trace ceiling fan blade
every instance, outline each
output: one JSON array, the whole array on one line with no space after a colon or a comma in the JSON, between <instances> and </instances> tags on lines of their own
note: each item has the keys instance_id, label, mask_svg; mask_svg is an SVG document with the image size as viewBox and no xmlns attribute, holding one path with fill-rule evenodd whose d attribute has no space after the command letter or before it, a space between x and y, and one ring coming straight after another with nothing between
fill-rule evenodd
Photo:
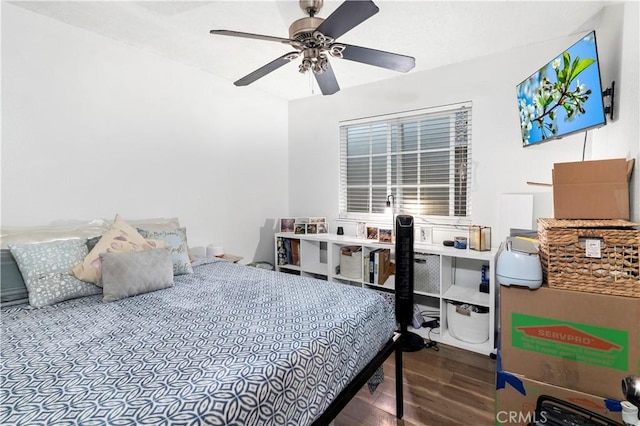
<instances>
[{"instance_id":1,"label":"ceiling fan blade","mask_svg":"<svg viewBox=\"0 0 640 426\"><path fill-rule=\"evenodd\" d=\"M340 90L335 74L330 64L327 61L327 69L323 72L319 74L314 73L317 82L321 90L323 95L332 95Z\"/></svg>"},{"instance_id":2,"label":"ceiling fan blade","mask_svg":"<svg viewBox=\"0 0 640 426\"><path fill-rule=\"evenodd\" d=\"M345 59L402 72L407 72L415 67L415 58L408 56L374 49L351 45L345 45L345 48L342 52L342 58Z\"/></svg>"},{"instance_id":3,"label":"ceiling fan blade","mask_svg":"<svg viewBox=\"0 0 640 426\"><path fill-rule=\"evenodd\" d=\"M287 64L292 60L299 56L299 52L295 51L286 54L259 68L251 73L233 83L237 86L244 86L248 85L261 78L273 71Z\"/></svg>"},{"instance_id":4,"label":"ceiling fan blade","mask_svg":"<svg viewBox=\"0 0 640 426\"><path fill-rule=\"evenodd\" d=\"M317 27L318 31L325 35L336 39L364 21L377 13L380 9L370 0L346 0L328 17Z\"/></svg>"},{"instance_id":5,"label":"ceiling fan blade","mask_svg":"<svg viewBox=\"0 0 640 426\"><path fill-rule=\"evenodd\" d=\"M258 34L249 33L227 30L210 30L210 34L217 35L221 35L238 37L270 41L281 42L279 43L289 44L294 41L290 39L277 37Z\"/></svg>"}]
</instances>

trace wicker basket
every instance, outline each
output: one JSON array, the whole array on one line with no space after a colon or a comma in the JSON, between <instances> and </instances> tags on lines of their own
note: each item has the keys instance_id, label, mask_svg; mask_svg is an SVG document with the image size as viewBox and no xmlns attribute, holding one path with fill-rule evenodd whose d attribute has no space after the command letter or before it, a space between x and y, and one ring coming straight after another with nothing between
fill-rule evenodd
<instances>
[{"instance_id":1,"label":"wicker basket","mask_svg":"<svg viewBox=\"0 0 640 426\"><path fill-rule=\"evenodd\" d=\"M574 220L538 219L538 237L540 241L540 255L545 282L551 287L579 291L640 298L640 261L639 257L640 239L640 232L634 223L622 220Z\"/></svg>"}]
</instances>

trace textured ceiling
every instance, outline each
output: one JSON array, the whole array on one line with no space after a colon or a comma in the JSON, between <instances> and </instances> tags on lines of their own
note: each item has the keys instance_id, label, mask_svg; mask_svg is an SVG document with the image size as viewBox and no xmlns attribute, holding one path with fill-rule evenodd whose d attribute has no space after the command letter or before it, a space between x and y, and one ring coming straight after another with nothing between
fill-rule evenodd
<instances>
[{"instance_id":1,"label":"textured ceiling","mask_svg":"<svg viewBox=\"0 0 640 426\"><path fill-rule=\"evenodd\" d=\"M226 29L288 38L288 27L294 20L305 16L296 1L237 1L18 1L11 4L197 68L229 80L229 84L293 49L289 46L267 41L209 35L209 29ZM405 54L416 57L416 68L410 72L424 70L587 31L593 18L608 1L558 1L554 2L532 1L502 1L494 2L472 1L411 1L377 0L378 13L337 40L345 43ZM320 94L312 77L298 73L298 61L293 61L241 90L262 90L286 99L293 99ZM350 61L335 59L331 61L341 89L394 77L400 73ZM318 15L327 18L342 2L325 0L324 6Z\"/></svg>"}]
</instances>

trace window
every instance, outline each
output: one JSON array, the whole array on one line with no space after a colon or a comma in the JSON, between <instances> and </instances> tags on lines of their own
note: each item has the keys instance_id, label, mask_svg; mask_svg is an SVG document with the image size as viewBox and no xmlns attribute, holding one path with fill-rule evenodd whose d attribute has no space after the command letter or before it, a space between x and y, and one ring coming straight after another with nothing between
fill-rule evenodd
<instances>
[{"instance_id":1,"label":"window","mask_svg":"<svg viewBox=\"0 0 640 426\"><path fill-rule=\"evenodd\" d=\"M470 215L469 185L471 157L471 102L443 107L353 121L343 122L340 128L340 217L357 219L370 218L377 214L384 214L388 195L393 195L395 211L415 216L466 217Z\"/></svg>"}]
</instances>

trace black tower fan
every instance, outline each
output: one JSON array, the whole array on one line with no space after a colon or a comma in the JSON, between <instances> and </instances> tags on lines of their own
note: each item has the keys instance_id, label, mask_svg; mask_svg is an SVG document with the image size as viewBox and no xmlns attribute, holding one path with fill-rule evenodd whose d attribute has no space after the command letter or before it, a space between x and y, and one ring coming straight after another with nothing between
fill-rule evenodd
<instances>
[{"instance_id":1,"label":"black tower fan","mask_svg":"<svg viewBox=\"0 0 640 426\"><path fill-rule=\"evenodd\" d=\"M396 320L400 325L403 341L403 351L408 352L417 351L424 348L424 341L421 336L407 330L408 324L412 323L413 309L414 265L414 224L413 217L409 215L397 215L395 224L396 230L396 248L395 252L396 262L395 289Z\"/></svg>"}]
</instances>

